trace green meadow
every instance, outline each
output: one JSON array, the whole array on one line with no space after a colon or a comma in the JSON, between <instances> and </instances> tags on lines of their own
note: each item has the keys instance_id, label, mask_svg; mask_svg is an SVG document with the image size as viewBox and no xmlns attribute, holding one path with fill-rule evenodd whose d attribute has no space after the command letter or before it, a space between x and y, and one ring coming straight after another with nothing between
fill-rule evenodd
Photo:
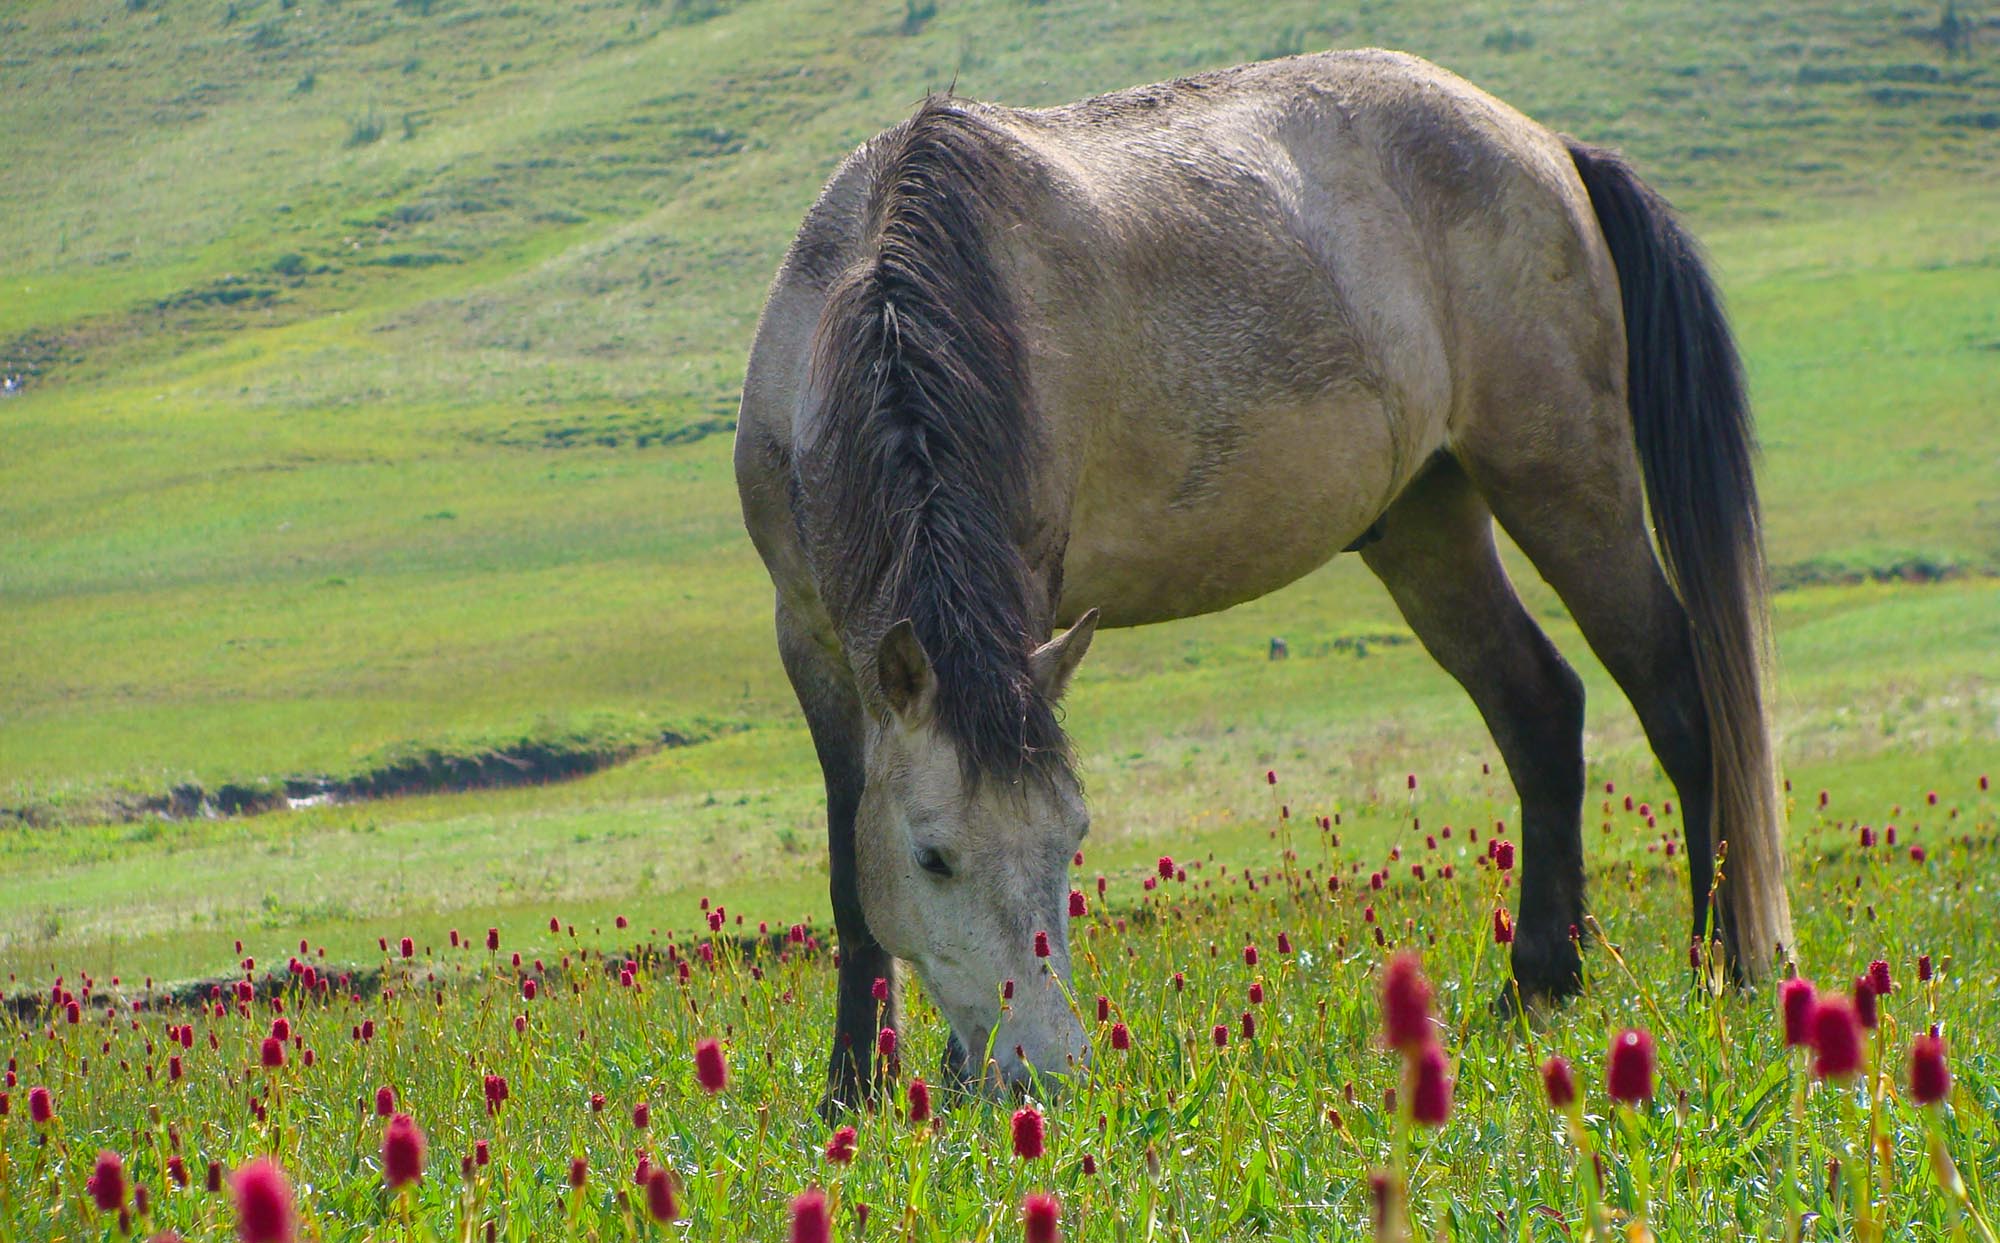
<instances>
[{"instance_id":1,"label":"green meadow","mask_svg":"<svg viewBox=\"0 0 2000 1243\"><path fill-rule=\"evenodd\" d=\"M362 958L392 924L535 927L554 903L577 920L625 910L668 927L708 893L778 922L824 909L819 779L769 639L769 587L739 525L728 461L736 389L762 292L801 213L841 154L939 88L1030 105L1305 48L1383 44L1433 57L1550 125L1627 150L1709 244L1747 353L1759 416L1781 656L1779 719L1796 787L1836 786L1869 816L2000 762L2000 420L2000 15L1923 5L1806 2L1784 6L1503 4L921 3L702 0L489 6L445 0L10 4L0 20L0 369L28 377L0 417L0 966L26 982L77 969L181 977L227 968L244 928ZM1479 766L1498 762L1470 704L1421 651L1358 561L1346 557L1279 594L1210 618L1101 636L1068 704L1094 801L1093 858L1109 867L1174 852L1262 849L1269 766L1351 806L1399 796L1405 772L1425 774L1421 815L1490 788ZM349 779L401 756L478 757L522 741L636 756L577 781L375 800L238 818L133 816L132 807L187 783L274 790L286 779ZM1657 780L1630 713L1530 567L1514 563L1525 594L1590 684L1592 766L1622 783Z\"/></svg>"}]
</instances>

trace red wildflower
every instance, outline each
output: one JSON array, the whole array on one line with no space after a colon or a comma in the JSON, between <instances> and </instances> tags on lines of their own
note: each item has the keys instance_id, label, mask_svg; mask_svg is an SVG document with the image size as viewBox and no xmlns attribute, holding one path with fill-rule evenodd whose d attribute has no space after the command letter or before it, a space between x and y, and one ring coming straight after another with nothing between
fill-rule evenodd
<instances>
[{"instance_id":1,"label":"red wildflower","mask_svg":"<svg viewBox=\"0 0 2000 1243\"><path fill-rule=\"evenodd\" d=\"M532 1001L536 998L538 987L537 981L532 977L522 980L522 991L524 999Z\"/></svg>"},{"instance_id":2,"label":"red wildflower","mask_svg":"<svg viewBox=\"0 0 2000 1243\"><path fill-rule=\"evenodd\" d=\"M1381 991L1381 1001L1385 1044L1408 1053L1420 1049L1432 1039L1429 1009L1432 988L1423 974L1419 957L1414 951L1404 950L1393 956L1384 973Z\"/></svg>"},{"instance_id":3,"label":"red wildflower","mask_svg":"<svg viewBox=\"0 0 2000 1243\"><path fill-rule=\"evenodd\" d=\"M1015 1155L1024 1160L1035 1160L1044 1155L1045 1126L1042 1114L1030 1105L1014 1112L1012 1119L1012 1138Z\"/></svg>"},{"instance_id":4,"label":"red wildflower","mask_svg":"<svg viewBox=\"0 0 2000 1243\"><path fill-rule=\"evenodd\" d=\"M1933 975L1933 967L1930 955L1926 954L1920 956L1918 960L1918 974L1921 982L1929 982Z\"/></svg>"},{"instance_id":5,"label":"red wildflower","mask_svg":"<svg viewBox=\"0 0 2000 1243\"><path fill-rule=\"evenodd\" d=\"M289 1041L291 1034L290 1021L281 1015L273 1020L270 1036L281 1042Z\"/></svg>"},{"instance_id":6,"label":"red wildflower","mask_svg":"<svg viewBox=\"0 0 2000 1243\"><path fill-rule=\"evenodd\" d=\"M484 1077L484 1092L488 1114L497 1114L509 1095L508 1081L502 1076L489 1074Z\"/></svg>"},{"instance_id":7,"label":"red wildflower","mask_svg":"<svg viewBox=\"0 0 2000 1243\"><path fill-rule=\"evenodd\" d=\"M677 1219L680 1215L670 1172L666 1166L662 1165L652 1169L646 1183L647 1210L654 1220L661 1222L669 1222Z\"/></svg>"},{"instance_id":8,"label":"red wildflower","mask_svg":"<svg viewBox=\"0 0 2000 1243\"><path fill-rule=\"evenodd\" d=\"M1023 1202L1024 1243L1060 1243L1060 1203L1054 1194L1029 1193Z\"/></svg>"},{"instance_id":9,"label":"red wildflower","mask_svg":"<svg viewBox=\"0 0 2000 1243\"><path fill-rule=\"evenodd\" d=\"M500 935L498 927L492 927L487 930L486 937L486 948L490 951L497 951L500 946Z\"/></svg>"},{"instance_id":10,"label":"red wildflower","mask_svg":"<svg viewBox=\"0 0 2000 1243\"><path fill-rule=\"evenodd\" d=\"M1874 960L1870 965L1867 978L1874 992L1881 996L1888 996L1893 990L1893 985L1890 966L1886 960Z\"/></svg>"},{"instance_id":11,"label":"red wildflower","mask_svg":"<svg viewBox=\"0 0 2000 1243\"><path fill-rule=\"evenodd\" d=\"M30 1089L28 1097L30 1120L37 1125L46 1125L54 1119L54 1109L50 1090L44 1086L35 1086Z\"/></svg>"},{"instance_id":12,"label":"red wildflower","mask_svg":"<svg viewBox=\"0 0 2000 1243\"><path fill-rule=\"evenodd\" d=\"M408 959L413 957L415 948L413 938L406 936L401 938L400 943L400 949L401 957Z\"/></svg>"},{"instance_id":13,"label":"red wildflower","mask_svg":"<svg viewBox=\"0 0 2000 1243\"><path fill-rule=\"evenodd\" d=\"M1815 1054L1814 1073L1822 1079L1842 1079L1859 1072L1862 1067L1863 1049L1860 1020L1852 1003L1845 998L1823 999L1815 1009L1812 1027Z\"/></svg>"},{"instance_id":14,"label":"red wildflower","mask_svg":"<svg viewBox=\"0 0 2000 1243\"><path fill-rule=\"evenodd\" d=\"M375 1111L378 1117L390 1117L394 1112L394 1091L390 1086L384 1085L375 1090Z\"/></svg>"},{"instance_id":15,"label":"red wildflower","mask_svg":"<svg viewBox=\"0 0 2000 1243\"><path fill-rule=\"evenodd\" d=\"M632 1123L636 1129L646 1129L650 1122L650 1108L649 1103L642 1101L635 1105L632 1111Z\"/></svg>"},{"instance_id":16,"label":"red wildflower","mask_svg":"<svg viewBox=\"0 0 2000 1243\"><path fill-rule=\"evenodd\" d=\"M1213 1044L1219 1049L1226 1048L1229 1042L1229 1033L1226 1024L1217 1023L1212 1029L1211 1036Z\"/></svg>"},{"instance_id":17,"label":"red wildflower","mask_svg":"<svg viewBox=\"0 0 2000 1243\"><path fill-rule=\"evenodd\" d=\"M286 1062L285 1042L275 1037L267 1037L261 1042L261 1063L264 1068L271 1069L281 1068Z\"/></svg>"},{"instance_id":18,"label":"red wildflower","mask_svg":"<svg viewBox=\"0 0 2000 1243\"><path fill-rule=\"evenodd\" d=\"M1514 927L1505 909L1496 908L1493 914L1493 939L1496 944L1505 945L1512 944L1514 940Z\"/></svg>"},{"instance_id":19,"label":"red wildflower","mask_svg":"<svg viewBox=\"0 0 2000 1243\"><path fill-rule=\"evenodd\" d=\"M1949 1096L1950 1078L1943 1041L1937 1035L1921 1034L1916 1039L1911 1050L1909 1076L1911 1100L1920 1105L1931 1105L1945 1100Z\"/></svg>"},{"instance_id":20,"label":"red wildflower","mask_svg":"<svg viewBox=\"0 0 2000 1243\"><path fill-rule=\"evenodd\" d=\"M280 1166L272 1159L259 1157L236 1171L231 1180L235 1201L238 1233L241 1243L295 1243L295 1225L291 1189Z\"/></svg>"},{"instance_id":21,"label":"red wildflower","mask_svg":"<svg viewBox=\"0 0 2000 1243\"><path fill-rule=\"evenodd\" d=\"M1434 1041L1425 1045L1409 1064L1410 1082L1411 1117L1419 1126L1439 1127L1449 1118L1452 1088L1447 1059L1441 1048Z\"/></svg>"},{"instance_id":22,"label":"red wildflower","mask_svg":"<svg viewBox=\"0 0 2000 1243\"><path fill-rule=\"evenodd\" d=\"M1392 1182L1386 1171L1376 1170L1370 1173L1369 1180L1373 1219L1378 1237L1387 1233L1391 1204Z\"/></svg>"},{"instance_id":23,"label":"red wildflower","mask_svg":"<svg viewBox=\"0 0 2000 1243\"><path fill-rule=\"evenodd\" d=\"M884 1027L878 1035L877 1050L879 1055L884 1059L893 1058L896 1052L898 1039L896 1030L891 1027Z\"/></svg>"},{"instance_id":24,"label":"red wildflower","mask_svg":"<svg viewBox=\"0 0 2000 1243\"><path fill-rule=\"evenodd\" d=\"M179 1154L169 1155L167 1162L167 1171L172 1182L178 1187L186 1187L190 1181L184 1160Z\"/></svg>"},{"instance_id":25,"label":"red wildflower","mask_svg":"<svg viewBox=\"0 0 2000 1243\"><path fill-rule=\"evenodd\" d=\"M1048 958L1052 952L1047 931L1037 931L1034 935L1034 952L1037 958Z\"/></svg>"},{"instance_id":26,"label":"red wildflower","mask_svg":"<svg viewBox=\"0 0 2000 1243\"><path fill-rule=\"evenodd\" d=\"M831 1237L829 1208L825 1194L817 1188L810 1188L794 1199L791 1212L790 1243L829 1243Z\"/></svg>"},{"instance_id":27,"label":"red wildflower","mask_svg":"<svg viewBox=\"0 0 2000 1243\"><path fill-rule=\"evenodd\" d=\"M1869 977L1857 977L1853 990L1852 997L1856 1017L1862 1028L1873 1031L1876 1027L1878 1019L1877 1010L1878 998Z\"/></svg>"},{"instance_id":28,"label":"red wildflower","mask_svg":"<svg viewBox=\"0 0 2000 1243\"><path fill-rule=\"evenodd\" d=\"M409 1114L397 1113L388 1121L382 1143L382 1167L385 1184L392 1191L421 1180L427 1147L424 1134Z\"/></svg>"},{"instance_id":29,"label":"red wildflower","mask_svg":"<svg viewBox=\"0 0 2000 1243\"><path fill-rule=\"evenodd\" d=\"M1127 1051L1130 1047L1130 1037L1129 1030L1126 1024L1122 1022L1117 1022L1112 1027L1110 1036L1112 1049L1119 1051Z\"/></svg>"},{"instance_id":30,"label":"red wildflower","mask_svg":"<svg viewBox=\"0 0 2000 1243\"><path fill-rule=\"evenodd\" d=\"M1169 856L1164 855L1158 858L1157 866L1158 878L1164 880L1171 880L1174 874L1175 866L1173 859Z\"/></svg>"},{"instance_id":31,"label":"red wildflower","mask_svg":"<svg viewBox=\"0 0 2000 1243\"><path fill-rule=\"evenodd\" d=\"M1793 978L1782 982L1779 989L1785 1047L1803 1047L1811 1044L1811 1027L1812 1013L1817 1003L1814 987L1810 981L1802 978Z\"/></svg>"},{"instance_id":32,"label":"red wildflower","mask_svg":"<svg viewBox=\"0 0 2000 1243\"><path fill-rule=\"evenodd\" d=\"M1628 1028L1620 1031L1614 1038L1610 1047L1607 1070L1607 1091L1613 1100L1631 1104L1650 1100L1654 1093L1655 1049L1652 1037L1644 1029Z\"/></svg>"},{"instance_id":33,"label":"red wildflower","mask_svg":"<svg viewBox=\"0 0 2000 1243\"><path fill-rule=\"evenodd\" d=\"M871 987L873 999L878 1002L885 1002L888 997L888 980L883 977L875 977Z\"/></svg>"},{"instance_id":34,"label":"red wildflower","mask_svg":"<svg viewBox=\"0 0 2000 1243\"><path fill-rule=\"evenodd\" d=\"M115 1213L123 1207L126 1197L126 1185L125 1170L120 1156L115 1152L104 1150L98 1154L86 1185L88 1193L102 1213Z\"/></svg>"},{"instance_id":35,"label":"red wildflower","mask_svg":"<svg viewBox=\"0 0 2000 1243\"><path fill-rule=\"evenodd\" d=\"M701 1088L712 1094L721 1092L727 1086L728 1072L724 1052L716 1039L706 1039L697 1043L695 1051L696 1078Z\"/></svg>"},{"instance_id":36,"label":"red wildflower","mask_svg":"<svg viewBox=\"0 0 2000 1243\"><path fill-rule=\"evenodd\" d=\"M827 1159L837 1164L850 1164L855 1154L857 1135L855 1128L851 1126L842 1126L836 1130L827 1143L825 1151Z\"/></svg>"},{"instance_id":37,"label":"red wildflower","mask_svg":"<svg viewBox=\"0 0 2000 1243\"><path fill-rule=\"evenodd\" d=\"M1550 1104L1554 1109L1567 1111L1576 1100L1576 1088L1571 1068L1568 1062L1560 1056L1552 1056L1542 1064L1541 1075L1545 1093Z\"/></svg>"},{"instance_id":38,"label":"red wildflower","mask_svg":"<svg viewBox=\"0 0 2000 1243\"><path fill-rule=\"evenodd\" d=\"M588 1167L586 1159L580 1155L572 1158L569 1165L568 1182L572 1190L580 1190L584 1187L587 1180Z\"/></svg>"},{"instance_id":39,"label":"red wildflower","mask_svg":"<svg viewBox=\"0 0 2000 1243\"><path fill-rule=\"evenodd\" d=\"M1087 911L1085 894L1079 890L1071 889L1069 897L1069 917L1074 918L1083 918Z\"/></svg>"},{"instance_id":40,"label":"red wildflower","mask_svg":"<svg viewBox=\"0 0 2000 1243\"><path fill-rule=\"evenodd\" d=\"M929 1087L921 1077L913 1077L909 1085L907 1096L909 1121L914 1124L921 1124L931 1119L931 1105Z\"/></svg>"}]
</instances>

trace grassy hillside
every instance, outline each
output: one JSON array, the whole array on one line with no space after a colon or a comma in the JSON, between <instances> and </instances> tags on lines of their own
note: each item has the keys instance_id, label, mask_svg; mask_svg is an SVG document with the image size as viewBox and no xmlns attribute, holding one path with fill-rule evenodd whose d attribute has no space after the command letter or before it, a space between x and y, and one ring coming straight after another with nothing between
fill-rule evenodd
<instances>
[{"instance_id":1,"label":"grassy hillside","mask_svg":"<svg viewBox=\"0 0 2000 1243\"><path fill-rule=\"evenodd\" d=\"M1442 4L941 2L930 6L765 0L487 6L443 0L99 1L10 5L0 25L0 368L27 373L27 393L0 402L0 805L87 821L114 791L358 771L400 743L472 748L521 733L634 735L699 721L716 741L658 754L570 787L368 804L258 822L7 831L0 847L0 960L151 946L161 965L198 957L175 938L223 914L355 937L384 909L516 908L555 891L575 906L706 883L815 889L816 779L768 638L768 590L735 515L726 451L743 354L764 287L800 214L841 153L937 87L1029 105L1307 47L1387 44L1430 55L1554 126L1626 148L1709 240L1748 352L1763 429L1773 557L1782 566L1787 745L1801 769L1882 764L1880 792L1899 799L1927 764L1968 763L2000 737L1990 658L2000 627L2000 425L2000 15L1962 4L1969 45L1948 48L1934 4ZM1405 637L1382 593L1350 558L1267 600L1212 619L1104 637L1084 672L1071 719L1089 750L1101 832L1134 841L1230 813L1242 774L1268 756L1308 763L1350 792L1413 763L1468 765L1485 747L1470 706ZM1643 765L1629 717L1593 669L1595 743L1613 764ZM1525 569L1533 601L1581 664L1583 650ZM1291 638L1294 662L1266 668L1260 645L1273 632ZM1967 580L1928 588L1866 583L1943 572Z\"/></svg>"}]
</instances>

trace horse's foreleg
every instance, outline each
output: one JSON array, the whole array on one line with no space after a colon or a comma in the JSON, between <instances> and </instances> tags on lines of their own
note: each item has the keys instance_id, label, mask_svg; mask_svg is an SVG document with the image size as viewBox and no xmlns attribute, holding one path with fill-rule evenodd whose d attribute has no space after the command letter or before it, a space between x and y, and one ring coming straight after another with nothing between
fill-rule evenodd
<instances>
[{"instance_id":1,"label":"horse's foreleg","mask_svg":"<svg viewBox=\"0 0 2000 1243\"><path fill-rule=\"evenodd\" d=\"M884 1069L874 1066L877 1034L883 1027L899 1027L899 992L893 960L870 933L862 910L856 873L855 822L864 782L861 705L848 670L812 637L781 601L777 625L781 658L805 714L824 776L827 800L830 895L838 941L839 959L835 1029L829 1061L827 1091L820 1113L829 1121L843 1108L859 1107L872 1099ZM886 998L875 997L875 981L887 981Z\"/></svg>"},{"instance_id":2,"label":"horse's foreleg","mask_svg":"<svg viewBox=\"0 0 2000 1243\"><path fill-rule=\"evenodd\" d=\"M1512 954L1514 976L1525 999L1574 994L1581 987L1581 965L1575 930L1582 922L1584 890L1581 832L1583 687L1578 677L1529 615L1508 579L1495 547L1491 514L1456 462L1442 457L1397 500L1380 524L1384 537L1362 550L1366 563L1387 586L1406 620L1429 652L1469 693L1497 743L1521 802L1520 892Z\"/></svg>"}]
</instances>

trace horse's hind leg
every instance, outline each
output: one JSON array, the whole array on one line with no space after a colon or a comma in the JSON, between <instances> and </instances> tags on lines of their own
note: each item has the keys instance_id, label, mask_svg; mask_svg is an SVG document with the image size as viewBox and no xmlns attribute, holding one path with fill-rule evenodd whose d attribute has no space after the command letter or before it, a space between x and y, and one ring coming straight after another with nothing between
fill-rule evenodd
<instances>
[{"instance_id":1,"label":"horse's hind leg","mask_svg":"<svg viewBox=\"0 0 2000 1243\"><path fill-rule=\"evenodd\" d=\"M1593 650L1630 700L1654 752L1678 792L1691 876L1693 927L1697 938L1705 934L1714 870L1711 833L1713 771L1706 709L1698 677L1691 626L1655 555L1644 511L1640 472L1623 403L1614 395L1553 397L1546 394L1510 404L1508 410L1537 411L1541 427L1474 428L1460 447L1484 498L1502 525L1565 603Z\"/></svg>"},{"instance_id":2,"label":"horse's hind leg","mask_svg":"<svg viewBox=\"0 0 2000 1243\"><path fill-rule=\"evenodd\" d=\"M1513 956L1514 974L1525 998L1568 995L1580 987L1581 964L1572 931L1582 920L1584 883L1581 840L1583 689L1580 680L1522 606L1497 555L1490 512L1454 459L1440 458L1398 499L1380 524L1384 536L1362 550L1365 562L1384 583L1426 650L1468 691L1499 747L1521 802L1521 881Z\"/></svg>"}]
</instances>

